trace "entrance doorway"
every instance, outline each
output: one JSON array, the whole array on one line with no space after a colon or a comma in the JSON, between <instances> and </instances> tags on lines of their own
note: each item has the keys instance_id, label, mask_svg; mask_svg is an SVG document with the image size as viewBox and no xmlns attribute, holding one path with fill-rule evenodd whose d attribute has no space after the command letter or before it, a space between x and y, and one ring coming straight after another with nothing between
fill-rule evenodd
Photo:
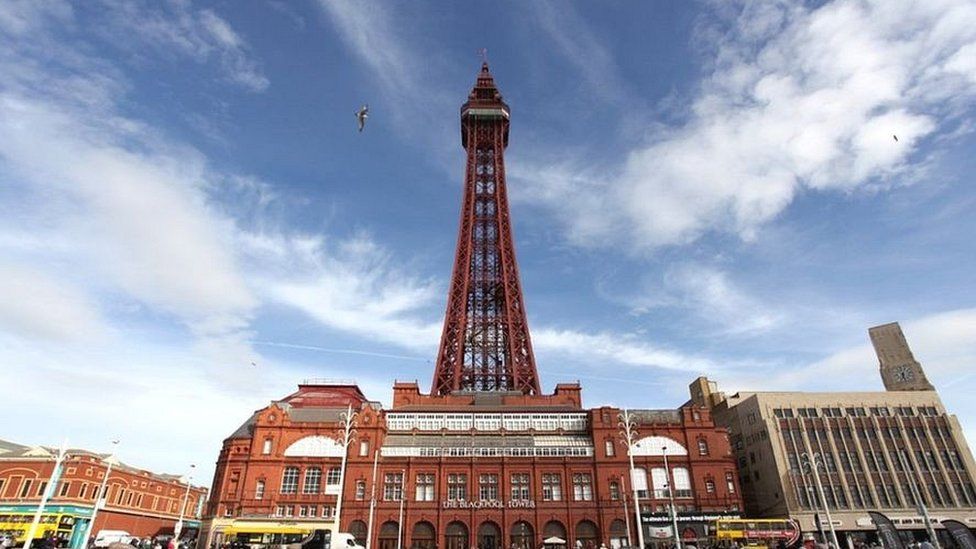
<instances>
[{"instance_id":1,"label":"entrance doorway","mask_svg":"<svg viewBox=\"0 0 976 549\"><path fill-rule=\"evenodd\" d=\"M388 521L383 523L380 529L378 542L379 549L397 549L399 533L399 527L397 522L393 521Z\"/></svg>"},{"instance_id":2,"label":"entrance doorway","mask_svg":"<svg viewBox=\"0 0 976 549\"><path fill-rule=\"evenodd\" d=\"M534 536L534 531L531 525L524 521L520 521L513 524L511 531L511 545L510 549L535 549Z\"/></svg>"},{"instance_id":3,"label":"entrance doorway","mask_svg":"<svg viewBox=\"0 0 976 549\"><path fill-rule=\"evenodd\" d=\"M463 523L456 521L447 524L445 534L446 549L470 549L469 542L468 527Z\"/></svg>"},{"instance_id":4,"label":"entrance doorway","mask_svg":"<svg viewBox=\"0 0 976 549\"><path fill-rule=\"evenodd\" d=\"M501 544L502 539L500 527L493 522L485 522L480 525L478 532L478 549L502 549Z\"/></svg>"}]
</instances>

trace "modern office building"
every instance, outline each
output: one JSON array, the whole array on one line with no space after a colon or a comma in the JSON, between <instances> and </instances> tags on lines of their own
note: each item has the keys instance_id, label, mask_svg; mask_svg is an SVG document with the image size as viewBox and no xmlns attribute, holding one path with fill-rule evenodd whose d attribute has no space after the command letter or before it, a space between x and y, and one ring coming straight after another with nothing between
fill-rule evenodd
<instances>
[{"instance_id":1,"label":"modern office building","mask_svg":"<svg viewBox=\"0 0 976 549\"><path fill-rule=\"evenodd\" d=\"M817 512L825 528L827 523L817 484L819 480L836 531L861 538L875 529L866 511L878 510L889 516L897 527L924 535L925 525L912 491L916 489L932 520L955 519L976 528L976 465L957 418L948 412L912 354L898 323L891 323L868 330L880 362L880 373L887 391L841 392L744 392L726 395L708 378L698 378L690 385L692 403L711 408L717 424L728 427L747 514L754 517L794 517L806 532L816 531Z\"/></svg>"}]
</instances>

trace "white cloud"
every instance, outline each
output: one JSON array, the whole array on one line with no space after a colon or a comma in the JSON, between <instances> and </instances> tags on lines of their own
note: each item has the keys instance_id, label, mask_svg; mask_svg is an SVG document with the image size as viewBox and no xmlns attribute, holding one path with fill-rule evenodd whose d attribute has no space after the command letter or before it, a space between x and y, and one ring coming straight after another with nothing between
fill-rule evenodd
<instances>
[{"instance_id":1,"label":"white cloud","mask_svg":"<svg viewBox=\"0 0 976 549\"><path fill-rule=\"evenodd\" d=\"M658 347L633 335L608 333L588 333L575 330L561 329L551 329L543 327L532 331L532 343L538 351L552 356L567 355L573 356L586 363L590 372L599 372L603 371L616 372L619 365L700 373L701 372L719 372L722 368L712 360Z\"/></svg>"},{"instance_id":2,"label":"white cloud","mask_svg":"<svg viewBox=\"0 0 976 549\"><path fill-rule=\"evenodd\" d=\"M856 189L878 181L887 182L910 169L923 141L945 127L946 122L971 105L976 92L966 54L976 43L976 6L962 0L919 3L890 1L868 2L837 0L811 9L792 4L757 4L742 8L726 30L712 33L714 61L692 102L684 124L669 128L652 128L649 144L633 149L615 174L578 166L572 161L557 161L526 168L525 184L538 186L525 195L553 209L570 228L570 237L582 245L600 245L608 241L635 243L644 248L691 242L709 231L725 231L749 240L762 225L777 217L800 192ZM571 185L573 193L556 192Z\"/></svg>"},{"instance_id":3,"label":"white cloud","mask_svg":"<svg viewBox=\"0 0 976 549\"><path fill-rule=\"evenodd\" d=\"M257 62L252 59L248 44L227 21L210 9L197 9L190 3L177 0L143 3L103 0L107 24L103 30L116 46L134 49L138 46L148 46L157 50L158 54L169 55L176 52L202 63L214 61L220 66L227 79L253 92L263 92L271 83L263 74ZM123 42L114 38L121 35L128 37Z\"/></svg>"},{"instance_id":4,"label":"white cloud","mask_svg":"<svg viewBox=\"0 0 976 549\"><path fill-rule=\"evenodd\" d=\"M42 272L19 265L0 263L0 332L5 331L30 338L47 339L54 342L88 340L96 340L105 335L107 330L96 307L83 292L51 278Z\"/></svg>"}]
</instances>

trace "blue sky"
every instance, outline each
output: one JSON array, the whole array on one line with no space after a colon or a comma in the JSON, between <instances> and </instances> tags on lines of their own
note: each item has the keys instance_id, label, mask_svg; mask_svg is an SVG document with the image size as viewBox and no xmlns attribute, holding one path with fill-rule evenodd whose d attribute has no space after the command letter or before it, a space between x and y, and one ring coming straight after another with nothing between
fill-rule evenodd
<instances>
[{"instance_id":1,"label":"blue sky","mask_svg":"<svg viewBox=\"0 0 976 549\"><path fill-rule=\"evenodd\" d=\"M499 3L221 2L11 1L0 3L0 316L1 437L22 443L73 444L103 451L118 437L121 459L157 470L179 472L196 462L199 481L208 482L221 441L254 410L288 393L302 378L355 378L371 398L388 402L394 378L429 385L454 251L463 161L457 115L480 67L479 48L486 48L495 79L512 110L511 142L506 157L517 249L542 385L580 379L586 404L671 408L687 400L687 383L705 373L729 390L873 390L882 387L866 329L896 319L946 402L976 439L976 377L970 373L976 357L976 202L973 118L976 95L976 6L966 0L790 3L784 2ZM367 130L357 134L353 112L365 101L371 106Z\"/></svg>"}]
</instances>

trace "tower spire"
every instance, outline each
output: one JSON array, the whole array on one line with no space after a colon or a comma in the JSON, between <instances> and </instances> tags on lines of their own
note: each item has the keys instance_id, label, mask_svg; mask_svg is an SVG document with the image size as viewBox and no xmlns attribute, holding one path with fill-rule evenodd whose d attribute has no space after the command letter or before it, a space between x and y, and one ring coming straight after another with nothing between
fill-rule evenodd
<instances>
[{"instance_id":1,"label":"tower spire","mask_svg":"<svg viewBox=\"0 0 976 549\"><path fill-rule=\"evenodd\" d=\"M519 391L525 394L539 395L540 387L526 317L510 222L503 153L508 141L510 111L498 90L485 59L467 101L461 106L461 141L467 155L459 234L445 320L431 392L442 395L460 390L481 391Z\"/></svg>"}]
</instances>

